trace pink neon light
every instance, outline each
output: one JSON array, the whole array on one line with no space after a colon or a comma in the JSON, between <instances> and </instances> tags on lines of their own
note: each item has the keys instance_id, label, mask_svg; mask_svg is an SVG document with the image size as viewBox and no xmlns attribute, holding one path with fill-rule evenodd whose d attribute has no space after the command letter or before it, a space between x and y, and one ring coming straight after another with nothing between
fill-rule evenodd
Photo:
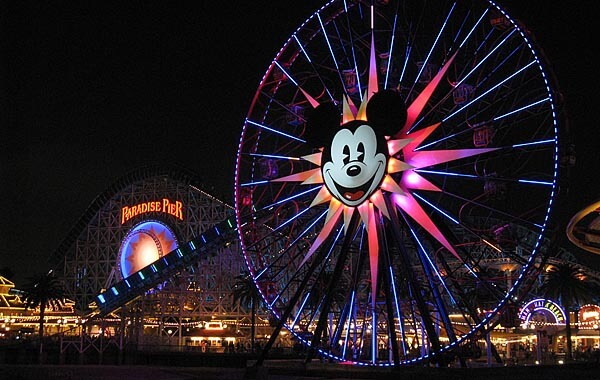
<instances>
[{"instance_id":1,"label":"pink neon light","mask_svg":"<svg viewBox=\"0 0 600 380\"><path fill-rule=\"evenodd\" d=\"M372 204L369 204L368 213L369 211L368 236L369 258L370 262L371 282L372 300L371 298L372 307L375 307L376 297L377 284L378 266L378 252L379 254L378 245L378 239L376 227L376 221L374 213L374 208Z\"/></svg>"},{"instance_id":2,"label":"pink neon light","mask_svg":"<svg viewBox=\"0 0 600 380\"><path fill-rule=\"evenodd\" d=\"M414 151L441 123L438 123L411 133L407 136L410 141L406 146L403 151L406 159L408 159L414 155Z\"/></svg>"},{"instance_id":3,"label":"pink neon light","mask_svg":"<svg viewBox=\"0 0 600 380\"><path fill-rule=\"evenodd\" d=\"M369 76L368 89L369 91L365 100L366 102L374 93L378 92L378 88L377 71L378 69L376 63L375 46L374 37L374 33L371 33L371 42L370 61Z\"/></svg>"},{"instance_id":4,"label":"pink neon light","mask_svg":"<svg viewBox=\"0 0 600 380\"><path fill-rule=\"evenodd\" d=\"M403 194L404 192L395 180L394 180L388 175L386 175L382 183L381 188L382 190L387 191L392 193L396 193Z\"/></svg>"},{"instance_id":5,"label":"pink neon light","mask_svg":"<svg viewBox=\"0 0 600 380\"><path fill-rule=\"evenodd\" d=\"M422 190L436 191L438 192L442 190L423 177L419 174L413 171L411 171L406 173L403 177L401 181L403 187L406 188Z\"/></svg>"},{"instance_id":6,"label":"pink neon light","mask_svg":"<svg viewBox=\"0 0 600 380\"><path fill-rule=\"evenodd\" d=\"M389 213L382 194L381 190L376 190L370 198L370 200L383 214L385 216L389 219Z\"/></svg>"},{"instance_id":7,"label":"pink neon light","mask_svg":"<svg viewBox=\"0 0 600 380\"><path fill-rule=\"evenodd\" d=\"M456 55L456 52L446 63L433 79L419 95L408 108L407 113L407 119L405 124L401 131L395 136L398 137L404 135L413 125L427 103L448 69Z\"/></svg>"},{"instance_id":8,"label":"pink neon light","mask_svg":"<svg viewBox=\"0 0 600 380\"><path fill-rule=\"evenodd\" d=\"M430 218L411 194L406 194L406 196L395 197L394 200L398 200L399 198L403 201L395 203L400 207L427 231L456 257L460 259L459 255Z\"/></svg>"},{"instance_id":9,"label":"pink neon light","mask_svg":"<svg viewBox=\"0 0 600 380\"><path fill-rule=\"evenodd\" d=\"M484 148L482 149L468 149L448 150L426 151L414 152L411 157L407 160L410 165L417 169L451 161L485 153L499 149L500 148Z\"/></svg>"},{"instance_id":10,"label":"pink neon light","mask_svg":"<svg viewBox=\"0 0 600 380\"><path fill-rule=\"evenodd\" d=\"M413 186L417 186L421 181L422 177L413 171L412 171L405 173L403 177L403 182L407 185Z\"/></svg>"},{"instance_id":11,"label":"pink neon light","mask_svg":"<svg viewBox=\"0 0 600 380\"><path fill-rule=\"evenodd\" d=\"M322 152L318 152L309 155L303 156L301 158L314 164L320 166L321 164Z\"/></svg>"},{"instance_id":12,"label":"pink neon light","mask_svg":"<svg viewBox=\"0 0 600 380\"><path fill-rule=\"evenodd\" d=\"M319 234L315 239L312 244L309 250L300 264L302 267L305 263L314 253L326 239L332 231L340 216L344 207L338 207L333 215L324 225Z\"/></svg>"},{"instance_id":13,"label":"pink neon light","mask_svg":"<svg viewBox=\"0 0 600 380\"><path fill-rule=\"evenodd\" d=\"M330 200L333 198L325 186L322 186L318 193L313 200L310 206L311 207L312 207Z\"/></svg>"},{"instance_id":14,"label":"pink neon light","mask_svg":"<svg viewBox=\"0 0 600 380\"><path fill-rule=\"evenodd\" d=\"M317 174L321 176L321 169L320 168L316 168L310 170L298 173L283 177L277 178L270 181L274 182L303 182Z\"/></svg>"}]
</instances>

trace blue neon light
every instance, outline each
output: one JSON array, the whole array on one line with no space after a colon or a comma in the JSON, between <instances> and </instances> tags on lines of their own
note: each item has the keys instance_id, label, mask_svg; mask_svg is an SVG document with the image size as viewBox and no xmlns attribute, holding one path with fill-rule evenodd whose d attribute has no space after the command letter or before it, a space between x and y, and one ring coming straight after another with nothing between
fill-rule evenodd
<instances>
[{"instance_id":1,"label":"blue neon light","mask_svg":"<svg viewBox=\"0 0 600 380\"><path fill-rule=\"evenodd\" d=\"M258 157L269 158L286 160L291 161L300 161L301 159L302 158L287 156L276 155L268 154L264 154L250 153L249 156Z\"/></svg>"},{"instance_id":2,"label":"blue neon light","mask_svg":"<svg viewBox=\"0 0 600 380\"><path fill-rule=\"evenodd\" d=\"M306 143L306 141L297 137L283 132L269 127L259 123L246 119L246 122L250 124L254 125L260 128L289 138L304 143Z\"/></svg>"},{"instance_id":3,"label":"blue neon light","mask_svg":"<svg viewBox=\"0 0 600 380\"><path fill-rule=\"evenodd\" d=\"M550 186L553 185L553 182L542 181L526 180L518 180L518 182L523 183L535 184L546 185Z\"/></svg>"},{"instance_id":4,"label":"blue neon light","mask_svg":"<svg viewBox=\"0 0 600 380\"><path fill-rule=\"evenodd\" d=\"M293 36L297 43L299 47L310 64L312 62L310 58L305 50L303 46L300 42L296 34L293 35Z\"/></svg>"},{"instance_id":5,"label":"blue neon light","mask_svg":"<svg viewBox=\"0 0 600 380\"><path fill-rule=\"evenodd\" d=\"M337 60L334 53L330 42L323 23L321 17L319 13L317 13L317 15L321 28L324 37L329 48L330 53L335 65L338 72L340 71L339 68Z\"/></svg>"},{"instance_id":6,"label":"blue neon light","mask_svg":"<svg viewBox=\"0 0 600 380\"><path fill-rule=\"evenodd\" d=\"M259 185L268 184L271 182L267 180L263 180L265 181L259 181L246 183L242 183L241 182L240 187L245 187Z\"/></svg>"},{"instance_id":7,"label":"blue neon light","mask_svg":"<svg viewBox=\"0 0 600 380\"><path fill-rule=\"evenodd\" d=\"M546 139L548 140L544 140L526 143L518 144L513 145L512 147L514 148L532 145L545 144L550 143L554 143L555 141L555 139Z\"/></svg>"},{"instance_id":8,"label":"blue neon light","mask_svg":"<svg viewBox=\"0 0 600 380\"><path fill-rule=\"evenodd\" d=\"M419 169L413 171L420 173L425 173L437 175L453 176L469 178L479 178L478 176L470 174L457 173L453 172L438 171L430 170Z\"/></svg>"},{"instance_id":9,"label":"blue neon light","mask_svg":"<svg viewBox=\"0 0 600 380\"><path fill-rule=\"evenodd\" d=\"M474 103L478 101L485 96L503 85L512 78L528 68L536 62L532 61L514 73L498 83L480 95L473 99L462 107L458 109L454 112L441 120L445 122Z\"/></svg>"},{"instance_id":10,"label":"blue neon light","mask_svg":"<svg viewBox=\"0 0 600 380\"><path fill-rule=\"evenodd\" d=\"M433 208L449 219L456 224L459 224L458 220L457 220L452 217L447 213L430 202L418 194L414 193L413 195L419 199L426 203Z\"/></svg>"},{"instance_id":11,"label":"blue neon light","mask_svg":"<svg viewBox=\"0 0 600 380\"><path fill-rule=\"evenodd\" d=\"M274 62L284 74L284 75L298 87L298 84L293 78L284 68L278 61L274 61Z\"/></svg>"}]
</instances>

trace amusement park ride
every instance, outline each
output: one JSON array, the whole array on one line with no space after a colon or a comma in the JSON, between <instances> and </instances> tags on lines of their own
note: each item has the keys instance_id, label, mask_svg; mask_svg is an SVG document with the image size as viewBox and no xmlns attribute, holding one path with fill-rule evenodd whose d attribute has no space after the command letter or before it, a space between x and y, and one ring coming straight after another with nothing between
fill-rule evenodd
<instances>
[{"instance_id":1,"label":"amusement park ride","mask_svg":"<svg viewBox=\"0 0 600 380\"><path fill-rule=\"evenodd\" d=\"M441 361L448 354L455 354L500 323L503 311L527 298L542 266L559 173L559 132L564 121L550 67L527 29L493 1L332 1L317 10L291 35L270 64L252 100L242 130L235 171L235 214L141 269L114 283L95 297L99 316L108 314L170 278L185 267L202 259L213 247L238 238L248 270L277 325L265 350L271 346L280 329L287 329L313 354L358 365L400 365Z\"/></svg>"},{"instance_id":2,"label":"amusement park ride","mask_svg":"<svg viewBox=\"0 0 600 380\"><path fill-rule=\"evenodd\" d=\"M567 227L567 236L571 242L578 247L595 254L600 254L600 201L596 201L581 210L572 217Z\"/></svg>"}]
</instances>

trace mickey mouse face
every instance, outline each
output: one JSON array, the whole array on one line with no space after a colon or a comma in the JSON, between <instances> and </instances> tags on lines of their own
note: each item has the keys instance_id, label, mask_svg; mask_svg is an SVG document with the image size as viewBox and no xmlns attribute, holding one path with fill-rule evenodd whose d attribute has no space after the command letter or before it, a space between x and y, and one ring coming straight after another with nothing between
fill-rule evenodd
<instances>
[{"instance_id":1,"label":"mickey mouse face","mask_svg":"<svg viewBox=\"0 0 600 380\"><path fill-rule=\"evenodd\" d=\"M363 202L374 192L381 182L385 174L387 162L387 155L380 151L377 136L373 128L363 121L354 121L347 124L335 134L330 146L330 160L325 161L322 167L322 173L326 187L332 195L348 206L358 206Z\"/></svg>"},{"instance_id":2,"label":"mickey mouse face","mask_svg":"<svg viewBox=\"0 0 600 380\"><path fill-rule=\"evenodd\" d=\"M337 107L330 103L321 104L309 115L306 136L309 146L322 147L321 172L325 185L331 195L347 206L353 207L358 206L368 199L379 187L387 171L387 162L389 157L386 136L392 136L406 122L406 107L403 100L397 92L390 90L383 90L374 94L368 101L366 108L366 118L362 115L340 126L341 116Z\"/></svg>"}]
</instances>

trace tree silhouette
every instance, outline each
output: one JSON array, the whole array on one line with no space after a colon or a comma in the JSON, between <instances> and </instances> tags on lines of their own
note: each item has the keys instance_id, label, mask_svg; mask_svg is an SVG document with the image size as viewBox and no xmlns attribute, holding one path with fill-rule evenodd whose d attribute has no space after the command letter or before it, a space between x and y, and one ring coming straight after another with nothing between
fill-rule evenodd
<instances>
[{"instance_id":1,"label":"tree silhouette","mask_svg":"<svg viewBox=\"0 0 600 380\"><path fill-rule=\"evenodd\" d=\"M561 304L565 311L565 316L567 347L567 359L572 359L572 345L571 338L572 334L570 320L570 311L577 306L582 305L591 301L593 292L593 286L585 272L581 268L570 263L561 263L549 266L544 275L543 283L540 289L545 298L554 300Z\"/></svg>"},{"instance_id":2,"label":"tree silhouette","mask_svg":"<svg viewBox=\"0 0 600 380\"><path fill-rule=\"evenodd\" d=\"M56 309L64 305L65 293L64 289L60 281L51 270L48 273L35 275L29 278L28 282L22 290L24 294L23 301L25 305L25 309L34 309L39 306L40 311L39 316L39 320L40 354L41 354L43 350L44 326L44 320L46 308L50 307ZM40 360L43 360L40 355Z\"/></svg>"},{"instance_id":3,"label":"tree silhouette","mask_svg":"<svg viewBox=\"0 0 600 380\"><path fill-rule=\"evenodd\" d=\"M235 281L233 291L233 302L234 306L238 301L241 307L251 309L251 351L254 352L255 346L255 336L256 314L257 307L261 300L261 296L250 274L245 272L235 277Z\"/></svg>"}]
</instances>

